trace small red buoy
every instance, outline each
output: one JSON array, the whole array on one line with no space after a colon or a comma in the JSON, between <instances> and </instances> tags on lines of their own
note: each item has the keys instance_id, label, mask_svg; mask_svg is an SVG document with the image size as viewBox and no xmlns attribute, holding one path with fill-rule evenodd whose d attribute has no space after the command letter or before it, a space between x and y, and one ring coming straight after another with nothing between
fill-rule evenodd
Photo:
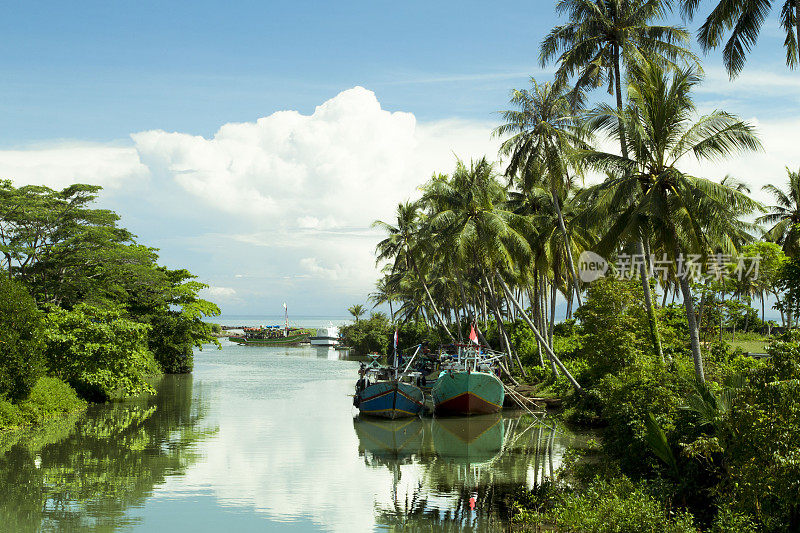
<instances>
[{"instance_id":1,"label":"small red buoy","mask_svg":"<svg viewBox=\"0 0 800 533\"><path fill-rule=\"evenodd\" d=\"M471 497L469 501L470 509L473 510L475 509L476 503L476 499L475 497Z\"/></svg>"}]
</instances>

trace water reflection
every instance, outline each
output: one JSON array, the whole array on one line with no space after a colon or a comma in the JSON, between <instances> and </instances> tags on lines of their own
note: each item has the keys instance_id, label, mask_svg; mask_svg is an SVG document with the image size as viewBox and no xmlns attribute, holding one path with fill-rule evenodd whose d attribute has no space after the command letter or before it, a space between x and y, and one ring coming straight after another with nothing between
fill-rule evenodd
<instances>
[{"instance_id":1,"label":"water reflection","mask_svg":"<svg viewBox=\"0 0 800 533\"><path fill-rule=\"evenodd\" d=\"M0 532L45 529L239 530L368 531L376 529L467 530L503 529L507 524L507 496L551 477L568 446L574 446L582 438L538 424L533 418L512 413L466 418L387 420L358 420L351 396L359 363L344 352L322 348L246 347L223 342L223 349L196 353L194 376L165 377L156 396L122 404L99 406L54 428L25 435L15 443L0 443ZM331 360L332 353L350 360Z\"/></svg>"},{"instance_id":2,"label":"water reflection","mask_svg":"<svg viewBox=\"0 0 800 533\"><path fill-rule=\"evenodd\" d=\"M524 487L531 488L553 477L565 450L575 439L549 423L541 423L531 417L496 414L472 417L417 419L394 421L355 417L353 424L358 440L359 454L370 468L387 468L392 474L392 486L387 488L391 495L389 501L375 500L376 521L379 527L394 528L410 526L444 531L493 529L501 526L508 517L509 497ZM473 498L474 510L469 504Z\"/></svg>"},{"instance_id":3,"label":"water reflection","mask_svg":"<svg viewBox=\"0 0 800 533\"><path fill-rule=\"evenodd\" d=\"M15 442L6 442L0 449L0 523L6 531L65 530L110 530L133 526L137 520L128 516L129 508L142 504L167 476L182 472L197 459L193 445L214 433L214 429L200 429L198 423L204 416L204 403L199 396L192 402L193 389L191 376L165 376L157 385L158 395L120 404L96 406L85 413L46 429L17 436Z\"/></svg>"}]
</instances>

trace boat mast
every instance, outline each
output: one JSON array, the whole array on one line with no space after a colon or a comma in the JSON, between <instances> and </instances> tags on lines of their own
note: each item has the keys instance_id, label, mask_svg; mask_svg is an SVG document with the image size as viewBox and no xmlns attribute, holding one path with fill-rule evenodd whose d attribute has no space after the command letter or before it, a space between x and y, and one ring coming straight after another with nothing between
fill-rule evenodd
<instances>
[{"instance_id":1,"label":"boat mast","mask_svg":"<svg viewBox=\"0 0 800 533\"><path fill-rule=\"evenodd\" d=\"M285 312L285 320L284 337L288 336L289 329L288 316L288 308L286 303L284 301L283 305Z\"/></svg>"}]
</instances>

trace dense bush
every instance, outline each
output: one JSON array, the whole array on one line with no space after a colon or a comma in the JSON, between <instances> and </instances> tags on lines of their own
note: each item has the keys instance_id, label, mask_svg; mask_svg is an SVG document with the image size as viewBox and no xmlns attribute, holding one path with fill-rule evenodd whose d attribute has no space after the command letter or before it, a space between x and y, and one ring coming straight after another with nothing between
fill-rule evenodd
<instances>
[{"instance_id":1,"label":"dense bush","mask_svg":"<svg viewBox=\"0 0 800 533\"><path fill-rule=\"evenodd\" d=\"M82 397L92 400L106 400L120 396L128 396L152 390L144 378L159 373L158 366L147 346L147 333L150 327L124 318L117 312L79 304L72 312L53 307L45 318L46 328L45 334L46 346L45 354L48 371L73 386Z\"/></svg>"},{"instance_id":2,"label":"dense bush","mask_svg":"<svg viewBox=\"0 0 800 533\"><path fill-rule=\"evenodd\" d=\"M85 408L86 403L78 397L74 389L59 379L50 377L41 377L32 388L27 398L16 404L0 399L0 429L42 423Z\"/></svg>"},{"instance_id":3,"label":"dense bush","mask_svg":"<svg viewBox=\"0 0 800 533\"><path fill-rule=\"evenodd\" d=\"M438 328L430 327L422 321L416 321L392 325L386 315L382 313L373 313L367 320L362 319L355 323L343 326L341 331L348 345L358 353L363 354L374 352L385 354L390 351L395 329L398 328L398 342L400 351L406 350L423 343L427 343L434 349L440 345L448 342L446 334Z\"/></svg>"},{"instance_id":4,"label":"dense bush","mask_svg":"<svg viewBox=\"0 0 800 533\"><path fill-rule=\"evenodd\" d=\"M608 373L615 372L639 359L643 353L653 353L649 341L647 317L643 305L643 292L638 282L613 278L603 278L589 285L585 302L574 314L580 320L582 329L585 334L581 355L591 366L595 380Z\"/></svg>"},{"instance_id":5,"label":"dense bush","mask_svg":"<svg viewBox=\"0 0 800 533\"><path fill-rule=\"evenodd\" d=\"M726 475L718 491L722 499L733 509L754 517L766 531L797 531L800 526L800 424L800 346L796 343L776 342L768 348L772 362L750 372L748 386L739 390L732 407L725 418L725 431L719 431L720 446L725 456L720 465Z\"/></svg>"},{"instance_id":6,"label":"dense bush","mask_svg":"<svg viewBox=\"0 0 800 533\"><path fill-rule=\"evenodd\" d=\"M193 370L194 325L192 321L186 319L178 312L168 312L153 315L150 319L151 330L148 335L148 348L153 354L161 369L164 373L171 374L189 373Z\"/></svg>"},{"instance_id":7,"label":"dense bush","mask_svg":"<svg viewBox=\"0 0 800 533\"><path fill-rule=\"evenodd\" d=\"M25 399L43 370L41 327L41 315L33 299L22 285L9 279L4 274L0 276L0 398L4 397L15 402Z\"/></svg>"},{"instance_id":8,"label":"dense bush","mask_svg":"<svg viewBox=\"0 0 800 533\"><path fill-rule=\"evenodd\" d=\"M658 532L679 533L697 533L690 514L683 512L670 512L664 502L653 496L646 485L621 477L609 481L597 479L581 490L571 493L549 494L545 509L533 512L518 508L515 521L546 526L548 530L563 532L604 533L654 533Z\"/></svg>"},{"instance_id":9,"label":"dense bush","mask_svg":"<svg viewBox=\"0 0 800 533\"><path fill-rule=\"evenodd\" d=\"M387 316L381 313L374 313L369 319L356 322L342 327L342 335L345 337L347 345L360 354L365 354L374 352L383 353L387 353L387 347L390 341L390 335L391 325Z\"/></svg>"}]
</instances>

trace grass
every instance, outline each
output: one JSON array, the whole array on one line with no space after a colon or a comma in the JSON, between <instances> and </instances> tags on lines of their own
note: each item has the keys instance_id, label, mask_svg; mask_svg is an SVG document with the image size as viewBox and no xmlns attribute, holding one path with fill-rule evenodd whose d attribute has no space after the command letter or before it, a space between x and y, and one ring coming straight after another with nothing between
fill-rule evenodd
<instances>
[{"instance_id":1,"label":"grass","mask_svg":"<svg viewBox=\"0 0 800 533\"><path fill-rule=\"evenodd\" d=\"M743 352L760 353L766 353L766 347L769 342L766 339L762 340L738 340L728 343L734 348L741 348Z\"/></svg>"}]
</instances>

